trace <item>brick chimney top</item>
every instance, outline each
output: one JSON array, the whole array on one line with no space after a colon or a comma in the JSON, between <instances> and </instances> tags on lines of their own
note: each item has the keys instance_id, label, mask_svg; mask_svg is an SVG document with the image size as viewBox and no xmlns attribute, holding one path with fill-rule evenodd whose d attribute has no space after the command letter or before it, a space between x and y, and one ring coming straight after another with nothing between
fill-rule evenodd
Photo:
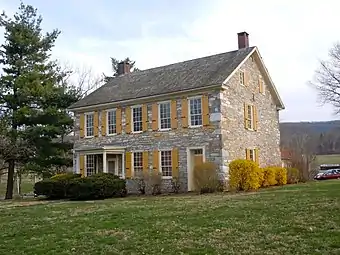
<instances>
[{"instance_id":1,"label":"brick chimney top","mask_svg":"<svg viewBox=\"0 0 340 255\"><path fill-rule=\"evenodd\" d=\"M130 69L131 67L130 63L127 62L127 61L123 61L119 63L118 62L118 67L117 74L118 76L124 74L130 73Z\"/></svg>"},{"instance_id":2,"label":"brick chimney top","mask_svg":"<svg viewBox=\"0 0 340 255\"><path fill-rule=\"evenodd\" d=\"M241 32L237 33L238 37L238 47L239 49L244 48L248 48L249 46L249 35L248 33L244 31L245 32Z\"/></svg>"}]
</instances>

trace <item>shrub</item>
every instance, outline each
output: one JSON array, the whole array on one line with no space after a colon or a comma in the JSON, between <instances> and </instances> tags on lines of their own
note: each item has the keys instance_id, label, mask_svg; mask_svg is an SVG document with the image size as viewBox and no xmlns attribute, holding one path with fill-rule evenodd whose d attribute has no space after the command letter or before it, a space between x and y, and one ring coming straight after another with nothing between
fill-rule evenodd
<instances>
[{"instance_id":1,"label":"shrub","mask_svg":"<svg viewBox=\"0 0 340 255\"><path fill-rule=\"evenodd\" d=\"M177 194L178 192L179 194L180 189L180 185L179 178L177 177L173 177L171 180L172 191Z\"/></svg>"},{"instance_id":2,"label":"shrub","mask_svg":"<svg viewBox=\"0 0 340 255\"><path fill-rule=\"evenodd\" d=\"M137 184L137 188L140 194L144 195L146 193L146 189L148 178L149 177L146 173L142 172L138 172L134 178L133 179L136 183Z\"/></svg>"},{"instance_id":3,"label":"shrub","mask_svg":"<svg viewBox=\"0 0 340 255\"><path fill-rule=\"evenodd\" d=\"M162 177L162 175L161 173L157 173L153 172L150 176L150 180L149 180L152 191L152 195L157 195L161 194Z\"/></svg>"},{"instance_id":4,"label":"shrub","mask_svg":"<svg viewBox=\"0 0 340 255\"><path fill-rule=\"evenodd\" d=\"M262 169L263 173L263 178L262 187L264 187L273 186L277 184L276 177L276 169L272 167L266 167Z\"/></svg>"},{"instance_id":5,"label":"shrub","mask_svg":"<svg viewBox=\"0 0 340 255\"><path fill-rule=\"evenodd\" d=\"M286 168L280 167L274 167L276 172L276 177L277 185L283 185L287 184L287 172Z\"/></svg>"},{"instance_id":6,"label":"shrub","mask_svg":"<svg viewBox=\"0 0 340 255\"><path fill-rule=\"evenodd\" d=\"M122 196L126 196L127 191L126 190L126 184L125 180L118 177L112 174L108 173L100 173L102 174L93 175L88 177L82 178L76 178L71 180L68 187L67 194L69 198L76 200L97 199L101 199Z\"/></svg>"},{"instance_id":7,"label":"shrub","mask_svg":"<svg viewBox=\"0 0 340 255\"><path fill-rule=\"evenodd\" d=\"M287 183L292 184L298 183L299 181L299 177L300 173L298 169L296 168L287 168Z\"/></svg>"},{"instance_id":8,"label":"shrub","mask_svg":"<svg viewBox=\"0 0 340 255\"><path fill-rule=\"evenodd\" d=\"M46 196L47 198L54 199L61 199L66 198L67 194L67 190L66 183L67 182L50 179L46 179L35 183L34 188L34 193L39 196L40 195Z\"/></svg>"},{"instance_id":9,"label":"shrub","mask_svg":"<svg viewBox=\"0 0 340 255\"><path fill-rule=\"evenodd\" d=\"M248 160L240 159L232 161L229 165L229 185L230 189L235 190L242 190L246 191L251 190L256 190L262 186L263 180L263 172L255 162Z\"/></svg>"},{"instance_id":10,"label":"shrub","mask_svg":"<svg viewBox=\"0 0 340 255\"><path fill-rule=\"evenodd\" d=\"M194 174L194 179L195 189L201 193L210 193L218 191L221 187L220 188L221 184L218 177L218 172L217 167L214 163L210 162L205 162L203 163L195 166L194 169L193 176Z\"/></svg>"}]
</instances>

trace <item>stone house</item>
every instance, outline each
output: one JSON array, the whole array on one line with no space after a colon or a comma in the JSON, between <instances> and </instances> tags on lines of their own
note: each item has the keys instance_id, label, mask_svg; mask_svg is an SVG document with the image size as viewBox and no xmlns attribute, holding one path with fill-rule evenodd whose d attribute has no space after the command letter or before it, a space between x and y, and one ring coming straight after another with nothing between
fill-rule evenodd
<instances>
[{"instance_id":1,"label":"stone house","mask_svg":"<svg viewBox=\"0 0 340 255\"><path fill-rule=\"evenodd\" d=\"M227 178L229 161L240 158L253 160L262 165L281 165L279 119L279 111L284 109L284 105L266 68L257 47L249 47L249 33L243 32L238 33L238 49L233 51L131 73L129 64L123 62L119 64L118 76L70 107L75 115L74 171L86 176L98 172L112 172L124 178L130 179L139 173L155 171L161 173L163 178L163 188L167 188L173 177L178 177L183 190L193 190L193 166L205 161L213 162L219 167L221 178Z\"/></svg>"}]
</instances>

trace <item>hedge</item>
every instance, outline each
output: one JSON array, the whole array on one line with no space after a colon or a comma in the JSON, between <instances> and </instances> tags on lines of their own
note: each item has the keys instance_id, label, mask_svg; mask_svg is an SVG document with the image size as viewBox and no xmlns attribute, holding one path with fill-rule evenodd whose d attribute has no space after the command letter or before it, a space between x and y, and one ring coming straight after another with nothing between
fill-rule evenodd
<instances>
[{"instance_id":1,"label":"hedge","mask_svg":"<svg viewBox=\"0 0 340 255\"><path fill-rule=\"evenodd\" d=\"M193 171L194 181L196 191L200 192L201 193L210 193L223 190L223 186L218 177L218 170L217 165L211 162L205 162L203 163L195 166Z\"/></svg>"},{"instance_id":2,"label":"hedge","mask_svg":"<svg viewBox=\"0 0 340 255\"><path fill-rule=\"evenodd\" d=\"M76 175L66 177L65 175L61 176L55 177L37 182L34 187L35 193L38 195L43 195L51 199L63 199L67 198L75 200L98 199L108 198L112 197L121 196L126 196L126 184L125 180L119 178L119 177L109 173L102 173L82 178Z\"/></svg>"},{"instance_id":3,"label":"hedge","mask_svg":"<svg viewBox=\"0 0 340 255\"><path fill-rule=\"evenodd\" d=\"M229 165L229 188L232 190L241 190L245 191L252 190L256 190L260 188L263 182L263 171L259 168L258 164L252 161L243 159L238 159L233 161Z\"/></svg>"}]
</instances>

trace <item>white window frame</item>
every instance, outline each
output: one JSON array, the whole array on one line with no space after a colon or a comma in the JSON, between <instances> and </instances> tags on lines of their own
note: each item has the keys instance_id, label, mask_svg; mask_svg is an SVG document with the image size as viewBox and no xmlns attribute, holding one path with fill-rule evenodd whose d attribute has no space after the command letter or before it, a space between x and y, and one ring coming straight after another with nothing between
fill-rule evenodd
<instances>
[{"instance_id":1,"label":"white window frame","mask_svg":"<svg viewBox=\"0 0 340 255\"><path fill-rule=\"evenodd\" d=\"M116 107L115 109L111 109L107 111L106 116L106 134L109 136L115 135L117 134L117 114ZM115 130L116 132L111 134L109 132L109 114L110 112L114 112L115 114Z\"/></svg>"},{"instance_id":2,"label":"white window frame","mask_svg":"<svg viewBox=\"0 0 340 255\"><path fill-rule=\"evenodd\" d=\"M87 161L89 156L93 157L93 173L91 174L96 174L97 172L96 162L97 164L96 160L98 159L95 154L89 154L85 155L85 176L89 176L88 173L88 168Z\"/></svg>"},{"instance_id":3,"label":"white window frame","mask_svg":"<svg viewBox=\"0 0 340 255\"><path fill-rule=\"evenodd\" d=\"M264 81L262 75L259 75L259 79L260 83L259 86L262 86L262 90L261 94L265 95L265 88Z\"/></svg>"},{"instance_id":4,"label":"white window frame","mask_svg":"<svg viewBox=\"0 0 340 255\"><path fill-rule=\"evenodd\" d=\"M134 163L136 162L134 162L135 160L134 159L135 153L141 153L142 156L141 161L142 165L141 166L141 173L143 173L143 151L141 150L137 150L132 152L131 160L132 162L131 161L132 169L132 176L136 177L135 174L136 173Z\"/></svg>"},{"instance_id":5,"label":"white window frame","mask_svg":"<svg viewBox=\"0 0 340 255\"><path fill-rule=\"evenodd\" d=\"M94 137L94 112L87 112L85 113L84 114L84 134L85 138L90 138ZM88 134L87 136L87 119L89 115L92 115L93 121L92 132L93 134L89 136Z\"/></svg>"},{"instance_id":6,"label":"white window frame","mask_svg":"<svg viewBox=\"0 0 340 255\"><path fill-rule=\"evenodd\" d=\"M173 160L172 149L161 149L163 150L159 150L159 171L162 176L162 179L172 179L173 170L175 169L173 169L172 160ZM170 160L171 172L171 176L163 176L162 165L162 152L166 152L164 151L169 152L170 152L171 157Z\"/></svg>"},{"instance_id":7,"label":"white window frame","mask_svg":"<svg viewBox=\"0 0 340 255\"><path fill-rule=\"evenodd\" d=\"M158 105L158 130L162 131L166 131L171 130L171 114L172 116L171 107L171 101L162 101L164 102L159 102ZM170 122L168 123L170 123L170 127L168 128L161 128L161 104L169 104L169 110L170 114L169 118Z\"/></svg>"},{"instance_id":8,"label":"white window frame","mask_svg":"<svg viewBox=\"0 0 340 255\"><path fill-rule=\"evenodd\" d=\"M143 106L141 105L133 105L135 106L131 106L131 132L134 133L142 133L143 131ZM133 112L135 108L136 109L137 108L141 108L141 130L139 131L135 131L134 128L134 123L133 114L134 116Z\"/></svg>"},{"instance_id":9,"label":"white window frame","mask_svg":"<svg viewBox=\"0 0 340 255\"><path fill-rule=\"evenodd\" d=\"M253 148L247 148L249 151L249 159L254 162L256 162L256 148L252 147Z\"/></svg>"},{"instance_id":10,"label":"white window frame","mask_svg":"<svg viewBox=\"0 0 340 255\"><path fill-rule=\"evenodd\" d=\"M245 86L245 72L244 71L240 71L239 74L239 79L238 77L240 85Z\"/></svg>"},{"instance_id":11,"label":"white window frame","mask_svg":"<svg viewBox=\"0 0 340 255\"><path fill-rule=\"evenodd\" d=\"M202 96L192 96L194 97L190 97L186 98L188 99L188 123L190 128L198 128L203 126L203 100ZM190 100L200 99L201 101L201 124L199 125L192 125L191 122L191 105Z\"/></svg>"},{"instance_id":12,"label":"white window frame","mask_svg":"<svg viewBox=\"0 0 340 255\"><path fill-rule=\"evenodd\" d=\"M247 128L249 130L254 130L254 105L252 105L248 104L247 107L247 118L248 120L249 112L249 106L250 108L250 128L248 125Z\"/></svg>"}]
</instances>

